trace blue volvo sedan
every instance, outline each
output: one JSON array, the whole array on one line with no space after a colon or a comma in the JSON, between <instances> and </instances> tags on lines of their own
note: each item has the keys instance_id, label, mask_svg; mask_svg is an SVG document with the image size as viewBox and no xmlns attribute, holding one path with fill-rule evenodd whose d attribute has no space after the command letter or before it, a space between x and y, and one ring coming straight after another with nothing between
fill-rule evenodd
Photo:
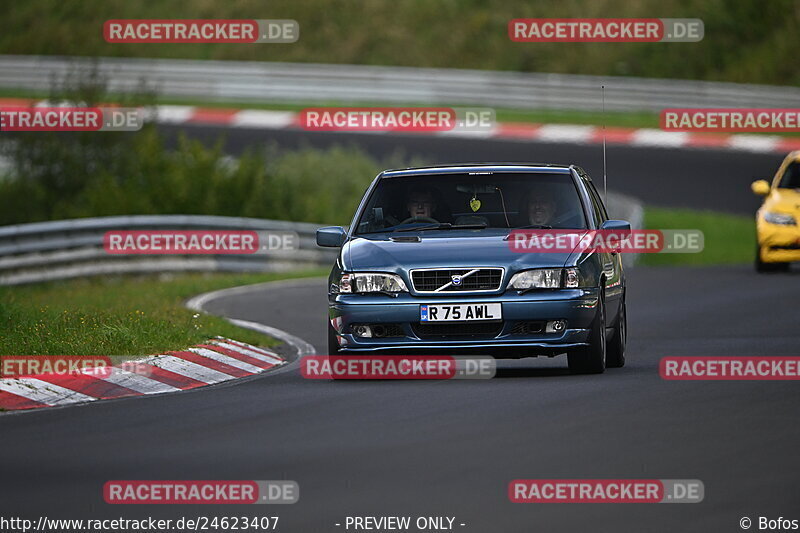
<instances>
[{"instance_id":1,"label":"blue volvo sedan","mask_svg":"<svg viewBox=\"0 0 800 533\"><path fill-rule=\"evenodd\" d=\"M330 354L478 354L504 358L566 355L572 373L601 373L608 367L623 367L625 360L626 328L625 279L619 253L581 249L522 253L509 246L513 231L524 229L583 230L630 230L629 222L609 219L602 199L590 177L578 166L531 164L467 164L390 170L380 173L368 188L349 227L327 227L317 230L317 245L341 248L329 278L328 350Z\"/></svg>"}]
</instances>

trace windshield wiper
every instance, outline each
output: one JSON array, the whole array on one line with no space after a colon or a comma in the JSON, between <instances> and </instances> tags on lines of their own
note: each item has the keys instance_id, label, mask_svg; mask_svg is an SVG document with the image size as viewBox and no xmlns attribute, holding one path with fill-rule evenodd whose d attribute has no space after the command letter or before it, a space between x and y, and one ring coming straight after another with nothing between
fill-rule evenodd
<instances>
[{"instance_id":1,"label":"windshield wiper","mask_svg":"<svg viewBox=\"0 0 800 533\"><path fill-rule=\"evenodd\" d=\"M400 232L420 231L435 230L446 230L469 229L483 229L487 227L487 224L472 224L454 225L450 223L442 223L440 224L436 224L414 227L399 229L393 231Z\"/></svg>"},{"instance_id":2,"label":"windshield wiper","mask_svg":"<svg viewBox=\"0 0 800 533\"><path fill-rule=\"evenodd\" d=\"M552 229L552 226L546 225L527 225L529 226L524 226L512 228L512 230L525 229L540 229L547 230ZM506 241L510 239L511 238L511 234L509 231L509 234L502 240Z\"/></svg>"}]
</instances>

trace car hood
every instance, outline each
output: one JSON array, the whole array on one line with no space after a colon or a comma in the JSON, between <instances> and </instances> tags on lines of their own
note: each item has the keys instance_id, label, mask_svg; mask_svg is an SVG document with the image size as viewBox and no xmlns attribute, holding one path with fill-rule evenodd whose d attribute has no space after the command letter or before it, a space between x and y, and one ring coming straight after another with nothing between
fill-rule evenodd
<instances>
[{"instance_id":1,"label":"car hood","mask_svg":"<svg viewBox=\"0 0 800 533\"><path fill-rule=\"evenodd\" d=\"M431 268L440 267L460 268L492 266L503 267L513 272L527 268L540 267L563 267L572 254L568 253L520 253L511 250L505 232L498 235L456 235L451 231L446 236L422 234L418 242L397 242L384 235L378 238L366 238L358 237L348 242L343 249L343 258L346 270L380 270L394 272L416 268ZM403 238L409 239L415 237L405 234Z\"/></svg>"},{"instance_id":2,"label":"car hood","mask_svg":"<svg viewBox=\"0 0 800 533\"><path fill-rule=\"evenodd\" d=\"M775 188L772 192L763 205L762 209L769 211L777 211L775 212L794 214L800 212L800 192L794 189L782 188Z\"/></svg>"}]
</instances>

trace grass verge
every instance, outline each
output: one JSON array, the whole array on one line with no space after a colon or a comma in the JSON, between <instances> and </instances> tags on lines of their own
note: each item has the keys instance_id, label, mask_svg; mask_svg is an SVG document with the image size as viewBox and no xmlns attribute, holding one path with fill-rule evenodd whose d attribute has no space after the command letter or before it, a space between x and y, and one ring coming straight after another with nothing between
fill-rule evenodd
<instances>
[{"instance_id":1,"label":"grass verge","mask_svg":"<svg viewBox=\"0 0 800 533\"><path fill-rule=\"evenodd\" d=\"M219 335L263 346L275 344L275 340L261 334L237 327L218 317L194 313L183 306L189 297L205 292L245 284L327 274L320 269L299 272L274 274L186 274L134 277L127 276L81 279L17 287L0 287L0 355L121 355L138 356L185 348Z\"/></svg>"},{"instance_id":2,"label":"grass verge","mask_svg":"<svg viewBox=\"0 0 800 533\"><path fill-rule=\"evenodd\" d=\"M741 264L752 262L755 248L755 225L753 217L714 212L685 209L672 209L645 207L645 228L650 229L700 229L704 234L704 250L700 253L676 253L642 254L639 261L640 265L708 265Z\"/></svg>"}]
</instances>

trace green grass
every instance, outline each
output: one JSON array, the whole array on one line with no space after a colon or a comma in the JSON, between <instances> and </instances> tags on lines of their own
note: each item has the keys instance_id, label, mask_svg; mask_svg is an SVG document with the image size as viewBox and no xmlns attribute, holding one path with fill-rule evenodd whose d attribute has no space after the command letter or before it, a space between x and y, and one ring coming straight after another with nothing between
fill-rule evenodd
<instances>
[{"instance_id":1,"label":"green grass","mask_svg":"<svg viewBox=\"0 0 800 533\"><path fill-rule=\"evenodd\" d=\"M704 250L699 253L665 253L640 255L639 265L716 265L749 263L753 261L755 246L755 223L752 217L728 214L710 211L702 211L686 209L670 209L645 207L645 225L647 229L700 229L704 234Z\"/></svg>"},{"instance_id":2,"label":"green grass","mask_svg":"<svg viewBox=\"0 0 800 533\"><path fill-rule=\"evenodd\" d=\"M800 23L794 0L586 0L582 1L544 0L343 0L239 0L230 3L213 0L162 0L158 2L132 2L121 0L42 0L9 4L0 19L0 51L10 54L158 57L395 65L697 79L788 85L800 84L800 71L796 67L796 52L800 43ZM507 25L512 18L539 18L640 17L701 18L705 24L705 38L699 43L515 43L508 38ZM110 44L102 38L102 24L109 19L158 19L162 18L295 19L300 23L300 39L294 44Z\"/></svg>"},{"instance_id":3,"label":"green grass","mask_svg":"<svg viewBox=\"0 0 800 533\"><path fill-rule=\"evenodd\" d=\"M273 280L326 274L321 269L281 274L184 274L134 277L124 276L80 279L25 286L0 288L0 355L125 355L140 356L185 348L219 335L262 346L277 344L275 340L261 334L235 326L218 317L196 313L184 307L185 300L200 293L227 287Z\"/></svg>"}]
</instances>

